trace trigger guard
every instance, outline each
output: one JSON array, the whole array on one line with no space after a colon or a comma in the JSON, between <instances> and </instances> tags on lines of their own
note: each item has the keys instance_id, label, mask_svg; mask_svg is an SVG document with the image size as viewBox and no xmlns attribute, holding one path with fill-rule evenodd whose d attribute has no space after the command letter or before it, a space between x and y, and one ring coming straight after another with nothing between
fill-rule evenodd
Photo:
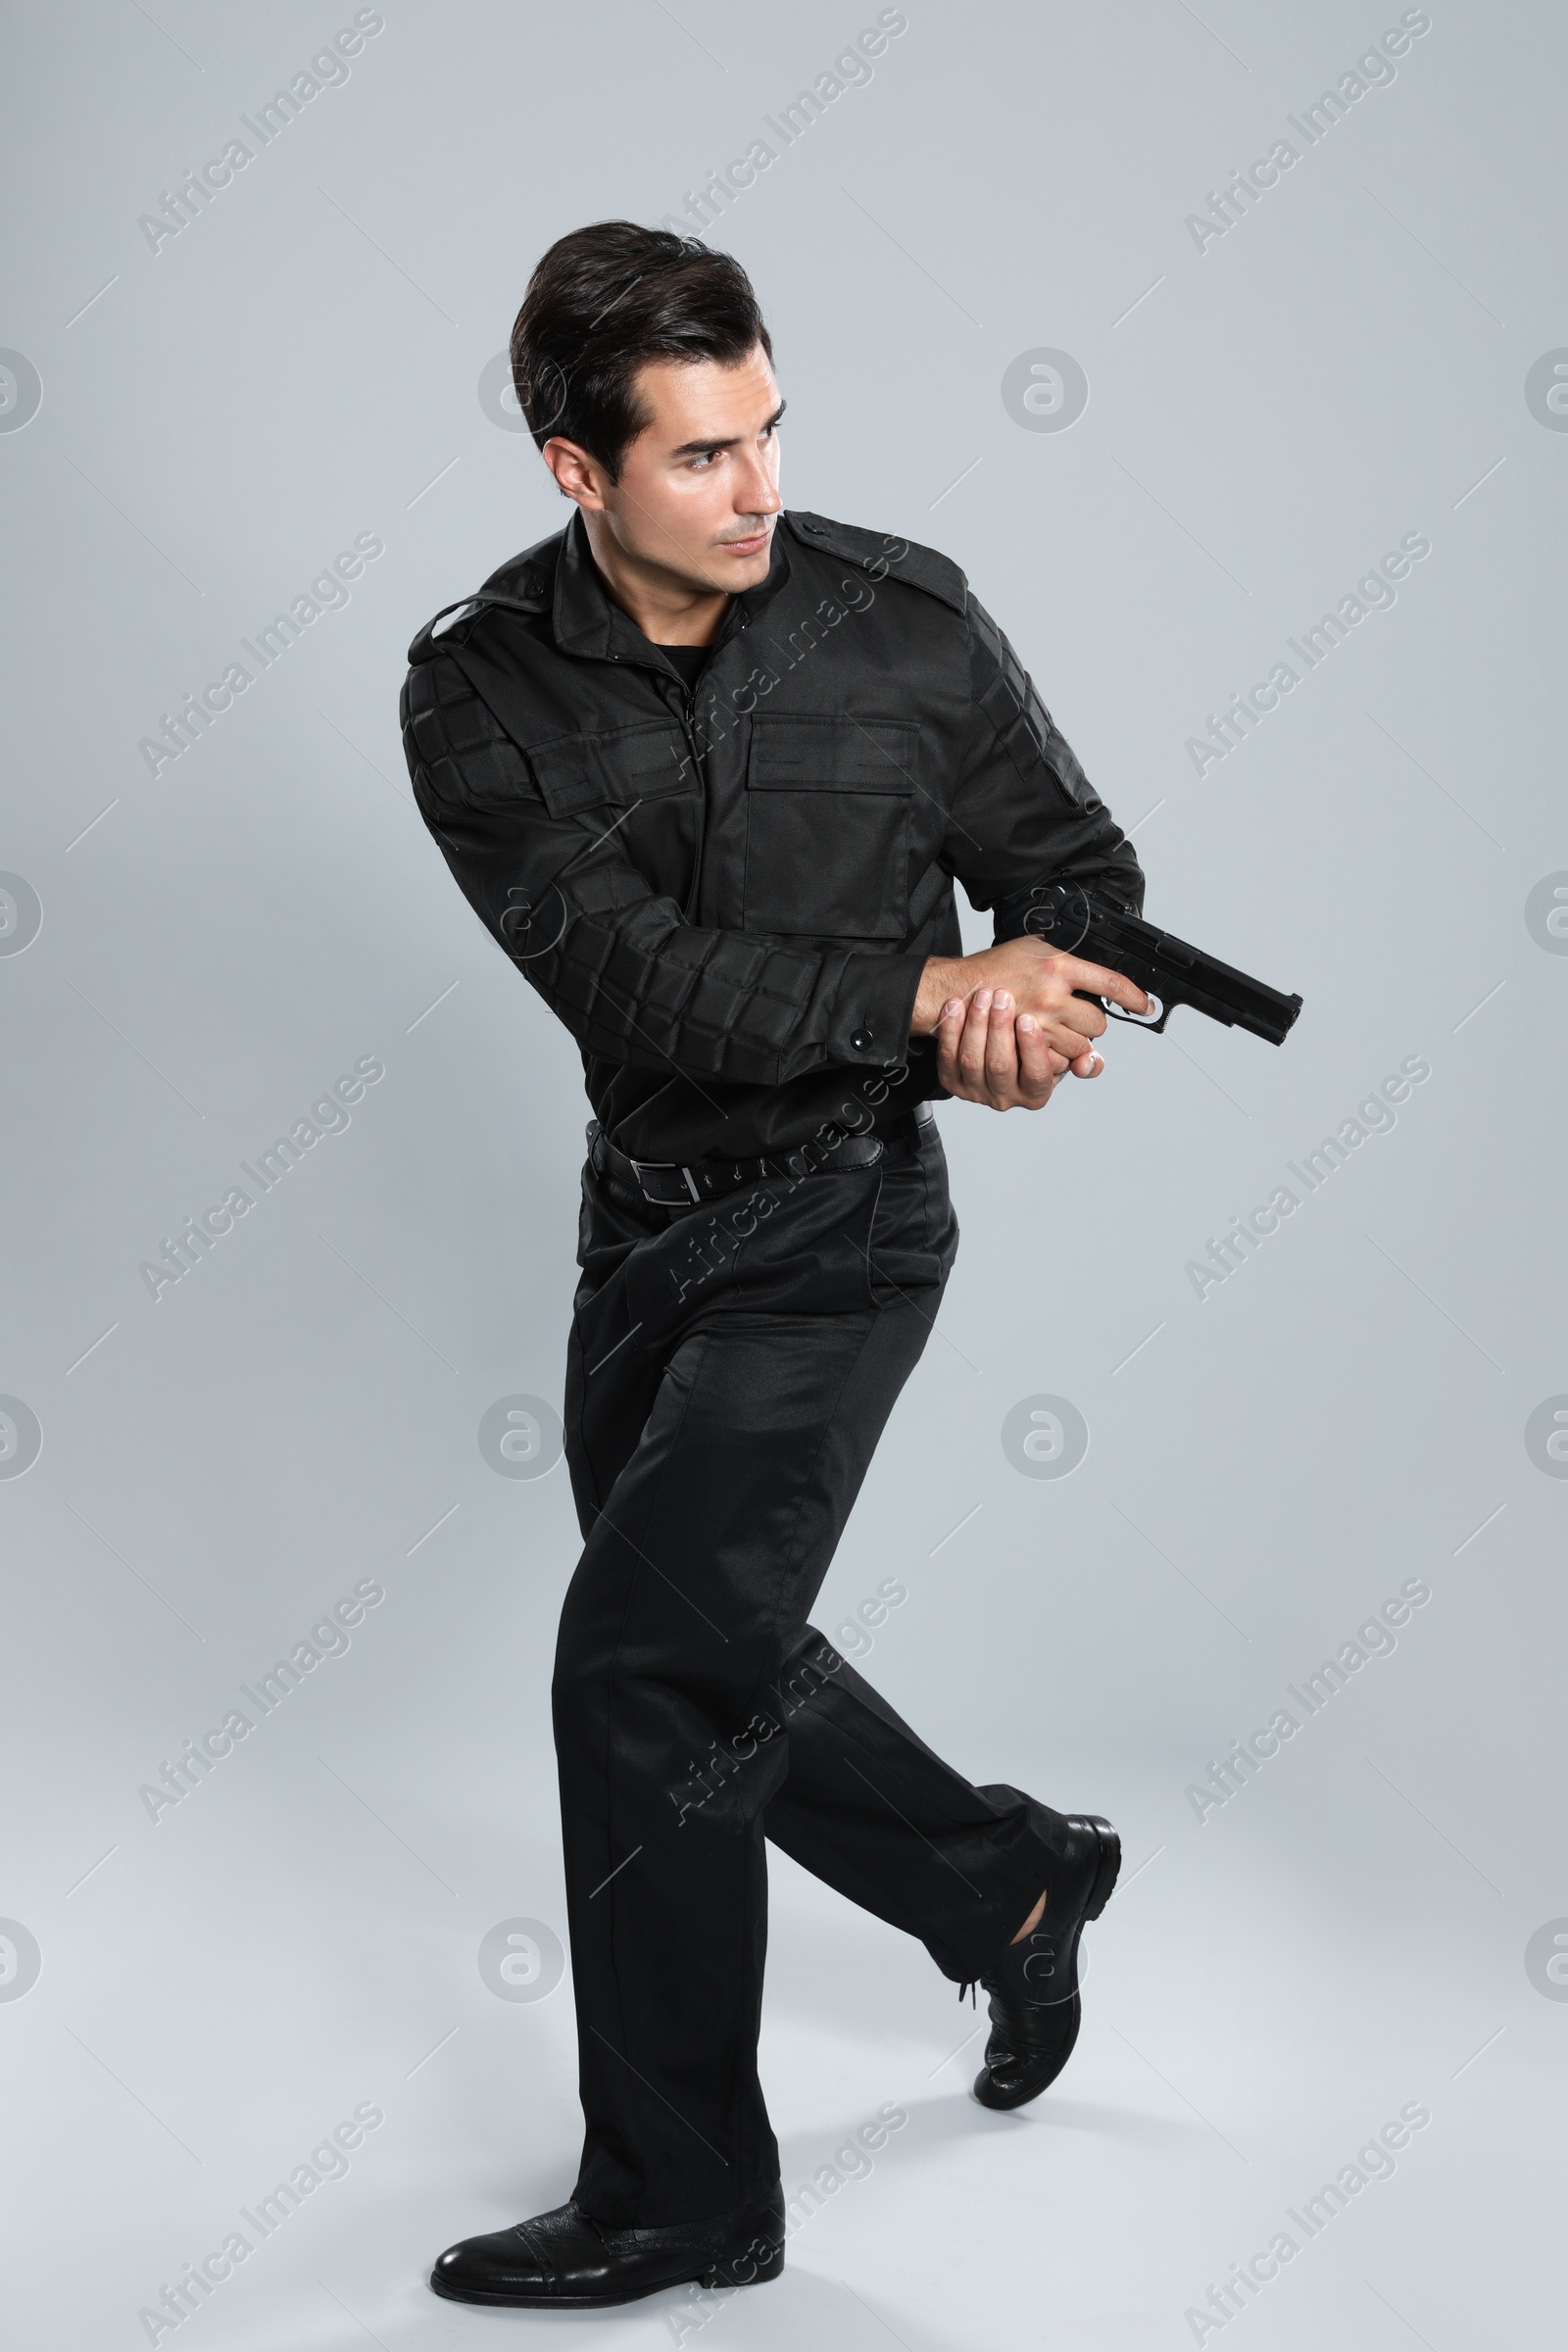
<instances>
[{"instance_id":1,"label":"trigger guard","mask_svg":"<svg viewBox=\"0 0 1568 2352\"><path fill-rule=\"evenodd\" d=\"M1157 1026L1165 1015L1164 1002L1151 991L1146 991L1150 999L1150 1009L1142 1014L1133 1013L1103 996L1098 999L1108 1019L1128 1024L1152 1028Z\"/></svg>"}]
</instances>

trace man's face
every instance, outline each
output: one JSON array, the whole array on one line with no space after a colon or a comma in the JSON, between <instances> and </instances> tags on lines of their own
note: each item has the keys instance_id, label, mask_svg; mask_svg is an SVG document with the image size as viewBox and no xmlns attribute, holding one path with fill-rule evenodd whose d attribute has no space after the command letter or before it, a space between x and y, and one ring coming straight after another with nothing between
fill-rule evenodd
<instances>
[{"instance_id":1,"label":"man's face","mask_svg":"<svg viewBox=\"0 0 1568 2352\"><path fill-rule=\"evenodd\" d=\"M760 345L741 363L728 367L710 360L646 362L638 372L637 393L652 421L623 452L619 482L612 483L595 466L595 494L580 502L603 513L618 547L638 564L667 573L684 585L737 594L768 576L773 522L780 509L778 421L784 409L770 363Z\"/></svg>"}]
</instances>

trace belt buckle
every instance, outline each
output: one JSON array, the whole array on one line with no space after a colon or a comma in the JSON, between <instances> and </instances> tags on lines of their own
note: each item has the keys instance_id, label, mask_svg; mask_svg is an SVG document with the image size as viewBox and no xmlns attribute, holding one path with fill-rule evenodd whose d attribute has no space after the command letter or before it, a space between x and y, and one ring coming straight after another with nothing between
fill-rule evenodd
<instances>
[{"instance_id":1,"label":"belt buckle","mask_svg":"<svg viewBox=\"0 0 1568 2352\"><path fill-rule=\"evenodd\" d=\"M631 1157L629 1163L646 1200L653 1205L671 1205L648 1194L643 1179L643 1170L676 1173L682 1178L693 1202L700 1205L703 1198L688 1166L682 1163L664 1163L643 1162Z\"/></svg>"}]
</instances>

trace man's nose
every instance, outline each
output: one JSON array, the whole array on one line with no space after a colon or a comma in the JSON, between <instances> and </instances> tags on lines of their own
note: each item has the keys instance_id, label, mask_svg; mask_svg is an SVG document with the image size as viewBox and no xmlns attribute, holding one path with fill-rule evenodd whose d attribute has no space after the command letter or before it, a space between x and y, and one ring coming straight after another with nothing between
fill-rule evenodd
<instances>
[{"instance_id":1,"label":"man's nose","mask_svg":"<svg viewBox=\"0 0 1568 2352\"><path fill-rule=\"evenodd\" d=\"M742 514L767 515L782 511L783 501L761 453L754 451L750 460L749 469L737 485L735 501L736 511Z\"/></svg>"}]
</instances>

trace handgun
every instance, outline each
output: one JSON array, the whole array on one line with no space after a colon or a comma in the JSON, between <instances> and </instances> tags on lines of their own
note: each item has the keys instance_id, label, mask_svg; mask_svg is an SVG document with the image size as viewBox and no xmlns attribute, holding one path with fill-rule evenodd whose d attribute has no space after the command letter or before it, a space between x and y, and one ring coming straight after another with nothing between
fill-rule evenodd
<instances>
[{"instance_id":1,"label":"handgun","mask_svg":"<svg viewBox=\"0 0 1568 2352\"><path fill-rule=\"evenodd\" d=\"M1239 1026L1276 1046L1281 1045L1303 1005L1299 994L1285 995L1139 917L1099 903L1079 884L1057 882L1036 886L1030 893L1021 928L1063 953L1079 954L1135 981L1151 998L1150 1011L1140 1015L1085 989L1073 993L1101 1004L1109 1018L1161 1033L1174 1006L1183 1004L1225 1025Z\"/></svg>"}]
</instances>

